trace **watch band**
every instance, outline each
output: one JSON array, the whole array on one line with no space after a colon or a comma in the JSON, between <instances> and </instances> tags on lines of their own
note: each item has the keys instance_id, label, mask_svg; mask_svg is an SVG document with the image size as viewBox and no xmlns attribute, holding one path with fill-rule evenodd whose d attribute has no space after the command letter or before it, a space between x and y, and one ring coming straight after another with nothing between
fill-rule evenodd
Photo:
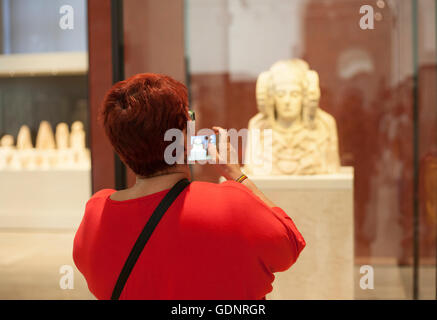
<instances>
[{"instance_id":1,"label":"watch band","mask_svg":"<svg viewBox=\"0 0 437 320\"><path fill-rule=\"evenodd\" d=\"M236 182L242 183L242 182L248 178L245 174L243 174L238 178L237 177Z\"/></svg>"}]
</instances>

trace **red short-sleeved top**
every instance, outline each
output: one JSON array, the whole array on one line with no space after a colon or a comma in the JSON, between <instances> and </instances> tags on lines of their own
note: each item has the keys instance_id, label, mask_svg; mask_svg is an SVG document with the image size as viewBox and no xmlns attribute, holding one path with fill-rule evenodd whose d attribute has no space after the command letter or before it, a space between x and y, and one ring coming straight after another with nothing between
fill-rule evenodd
<instances>
[{"instance_id":1,"label":"red short-sleeved top","mask_svg":"<svg viewBox=\"0 0 437 320\"><path fill-rule=\"evenodd\" d=\"M142 252L119 299L263 299L272 289L273 273L286 270L294 263L305 245L305 241L289 216L278 207L270 208L244 185L233 181L227 181L220 184L201 182L192 182L179 196L164 215ZM105 189L95 193L87 203L85 213L74 240L73 257L76 266L84 276L91 292L99 299L110 299L115 283L131 249L153 211L169 189L139 198L122 201L111 200L110 196L115 190Z\"/></svg>"}]
</instances>

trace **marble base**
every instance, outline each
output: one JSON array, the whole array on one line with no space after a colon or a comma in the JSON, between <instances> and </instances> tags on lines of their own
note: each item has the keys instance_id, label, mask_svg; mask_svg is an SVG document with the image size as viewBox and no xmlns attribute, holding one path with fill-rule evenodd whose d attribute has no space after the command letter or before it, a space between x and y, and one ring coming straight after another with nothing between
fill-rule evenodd
<instances>
[{"instance_id":1,"label":"marble base","mask_svg":"<svg viewBox=\"0 0 437 320\"><path fill-rule=\"evenodd\" d=\"M91 195L91 173L89 169L51 170L0 170L0 228L74 229L78 227L82 218L85 209L85 205Z\"/></svg>"},{"instance_id":2,"label":"marble base","mask_svg":"<svg viewBox=\"0 0 437 320\"><path fill-rule=\"evenodd\" d=\"M354 230L353 207L353 167L343 167L340 173L329 175L301 176L276 176L262 177L250 176L250 178L266 196L279 206L291 217L302 234L307 244L296 263L287 271L275 274L276 278L273 284L274 289L267 297L267 299L291 299L354 299L354 293Z\"/></svg>"}]
</instances>

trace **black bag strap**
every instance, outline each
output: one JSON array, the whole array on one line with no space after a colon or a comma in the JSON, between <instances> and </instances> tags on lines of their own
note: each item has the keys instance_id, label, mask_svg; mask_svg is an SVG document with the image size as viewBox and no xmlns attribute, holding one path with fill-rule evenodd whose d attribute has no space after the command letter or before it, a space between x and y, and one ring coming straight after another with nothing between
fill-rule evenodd
<instances>
[{"instance_id":1,"label":"black bag strap","mask_svg":"<svg viewBox=\"0 0 437 320\"><path fill-rule=\"evenodd\" d=\"M191 182L185 178L176 183L164 197L152 214L138 238L130 253L118 278L111 297L111 300L118 300L127 281L131 272L133 269L139 257L145 246L159 222L165 213L178 196Z\"/></svg>"}]
</instances>

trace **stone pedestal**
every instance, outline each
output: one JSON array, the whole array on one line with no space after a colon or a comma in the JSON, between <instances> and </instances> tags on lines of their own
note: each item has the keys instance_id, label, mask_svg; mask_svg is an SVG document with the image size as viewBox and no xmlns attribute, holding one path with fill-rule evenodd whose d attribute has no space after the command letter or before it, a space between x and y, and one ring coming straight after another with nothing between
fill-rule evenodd
<instances>
[{"instance_id":1,"label":"stone pedestal","mask_svg":"<svg viewBox=\"0 0 437 320\"><path fill-rule=\"evenodd\" d=\"M77 229L84 213L86 203L91 195L91 173L89 169L58 170L54 169L46 170L37 169L33 170L0 170L0 228L31 228L54 229Z\"/></svg>"},{"instance_id":2,"label":"stone pedestal","mask_svg":"<svg viewBox=\"0 0 437 320\"><path fill-rule=\"evenodd\" d=\"M340 173L329 175L301 176L276 176L262 177L250 176L250 178L265 195L285 211L293 220L305 239L306 245L297 262L287 271L275 274L276 278L273 284L274 289L267 297L267 299L283 300L310 299L353 299L354 232L353 207L353 167L343 167Z\"/></svg>"}]
</instances>

